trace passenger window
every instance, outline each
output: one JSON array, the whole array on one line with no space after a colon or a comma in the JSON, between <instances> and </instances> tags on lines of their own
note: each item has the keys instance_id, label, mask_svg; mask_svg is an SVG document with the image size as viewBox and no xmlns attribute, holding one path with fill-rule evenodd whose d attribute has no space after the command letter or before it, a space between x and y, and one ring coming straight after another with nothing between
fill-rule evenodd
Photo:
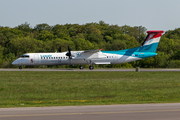
<instances>
[{"instance_id":1,"label":"passenger window","mask_svg":"<svg viewBox=\"0 0 180 120\"><path fill-rule=\"evenodd\" d=\"M50 58L53 59L53 57Z\"/></svg>"},{"instance_id":2,"label":"passenger window","mask_svg":"<svg viewBox=\"0 0 180 120\"><path fill-rule=\"evenodd\" d=\"M42 57L41 58L42 60Z\"/></svg>"},{"instance_id":3,"label":"passenger window","mask_svg":"<svg viewBox=\"0 0 180 120\"><path fill-rule=\"evenodd\" d=\"M58 57L55 58L58 59Z\"/></svg>"},{"instance_id":4,"label":"passenger window","mask_svg":"<svg viewBox=\"0 0 180 120\"><path fill-rule=\"evenodd\" d=\"M55 60L55 57L54 58Z\"/></svg>"},{"instance_id":5,"label":"passenger window","mask_svg":"<svg viewBox=\"0 0 180 120\"><path fill-rule=\"evenodd\" d=\"M62 60L62 57L61 58Z\"/></svg>"},{"instance_id":6,"label":"passenger window","mask_svg":"<svg viewBox=\"0 0 180 120\"><path fill-rule=\"evenodd\" d=\"M45 57L44 58L45 60Z\"/></svg>"}]
</instances>

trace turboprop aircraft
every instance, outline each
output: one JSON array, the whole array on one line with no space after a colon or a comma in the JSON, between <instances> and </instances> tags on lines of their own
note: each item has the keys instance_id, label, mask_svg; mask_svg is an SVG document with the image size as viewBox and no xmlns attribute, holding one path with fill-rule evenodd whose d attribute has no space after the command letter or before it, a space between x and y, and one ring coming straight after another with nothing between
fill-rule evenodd
<instances>
[{"instance_id":1,"label":"turboprop aircraft","mask_svg":"<svg viewBox=\"0 0 180 120\"><path fill-rule=\"evenodd\" d=\"M142 44L142 46L134 48L116 51L102 51L102 49L93 50L79 51L72 51L68 46L68 50L67 52L55 53L27 53L23 55L12 63L14 65L19 65L19 69L22 69L21 65L79 65L79 68L82 69L84 68L83 65L88 64L90 70L94 69L93 64L118 64L130 62L139 60L157 55L156 50L161 36L164 31L160 30L155 30L151 31L147 31L148 34L145 40Z\"/></svg>"}]
</instances>

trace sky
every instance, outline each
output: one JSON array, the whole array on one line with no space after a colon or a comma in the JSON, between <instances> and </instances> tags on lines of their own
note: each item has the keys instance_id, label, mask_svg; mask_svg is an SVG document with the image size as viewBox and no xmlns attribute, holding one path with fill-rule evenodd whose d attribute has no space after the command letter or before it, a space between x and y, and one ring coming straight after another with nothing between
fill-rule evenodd
<instances>
[{"instance_id":1,"label":"sky","mask_svg":"<svg viewBox=\"0 0 180 120\"><path fill-rule=\"evenodd\" d=\"M46 23L50 25L62 24L63 25L67 23L70 24L78 24L82 25L83 24L95 22L97 23L101 20L108 24L113 25L123 26L124 25L128 25L132 27L135 26L142 26L147 28L147 30L162 30L166 31L169 30L173 30L180 27L180 0L0 0L0 26L7 26L12 28L22 24L28 22L33 29L37 24Z\"/></svg>"}]
</instances>

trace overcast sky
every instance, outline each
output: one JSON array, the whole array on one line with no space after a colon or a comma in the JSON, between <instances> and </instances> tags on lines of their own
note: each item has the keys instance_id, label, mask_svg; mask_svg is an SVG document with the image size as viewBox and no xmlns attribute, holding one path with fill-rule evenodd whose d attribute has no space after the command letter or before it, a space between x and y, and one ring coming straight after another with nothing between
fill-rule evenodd
<instances>
[{"instance_id":1,"label":"overcast sky","mask_svg":"<svg viewBox=\"0 0 180 120\"><path fill-rule=\"evenodd\" d=\"M93 22L97 22L97 23L101 20L111 25L117 25L121 26L125 25L134 26L141 26L145 27L149 30L173 30L176 28L180 28L180 0L0 0L0 26L14 27L26 22L27 21L33 29L36 24L46 23L50 25L63 24L69 23L70 24L84 24Z\"/></svg>"}]
</instances>

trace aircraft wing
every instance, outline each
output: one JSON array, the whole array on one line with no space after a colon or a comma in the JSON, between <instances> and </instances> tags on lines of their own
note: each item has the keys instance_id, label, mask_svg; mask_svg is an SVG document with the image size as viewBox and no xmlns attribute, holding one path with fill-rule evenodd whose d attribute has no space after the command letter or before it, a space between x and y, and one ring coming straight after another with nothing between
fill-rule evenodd
<instances>
[{"instance_id":1,"label":"aircraft wing","mask_svg":"<svg viewBox=\"0 0 180 120\"><path fill-rule=\"evenodd\" d=\"M102 50L103 49L96 49L94 50L89 50L82 52L85 53L96 53Z\"/></svg>"},{"instance_id":2,"label":"aircraft wing","mask_svg":"<svg viewBox=\"0 0 180 120\"><path fill-rule=\"evenodd\" d=\"M101 52L102 49L97 49L95 50L91 50L83 51L80 55L80 56L76 58L78 59L99 59L106 58L106 56L102 53Z\"/></svg>"}]
</instances>

